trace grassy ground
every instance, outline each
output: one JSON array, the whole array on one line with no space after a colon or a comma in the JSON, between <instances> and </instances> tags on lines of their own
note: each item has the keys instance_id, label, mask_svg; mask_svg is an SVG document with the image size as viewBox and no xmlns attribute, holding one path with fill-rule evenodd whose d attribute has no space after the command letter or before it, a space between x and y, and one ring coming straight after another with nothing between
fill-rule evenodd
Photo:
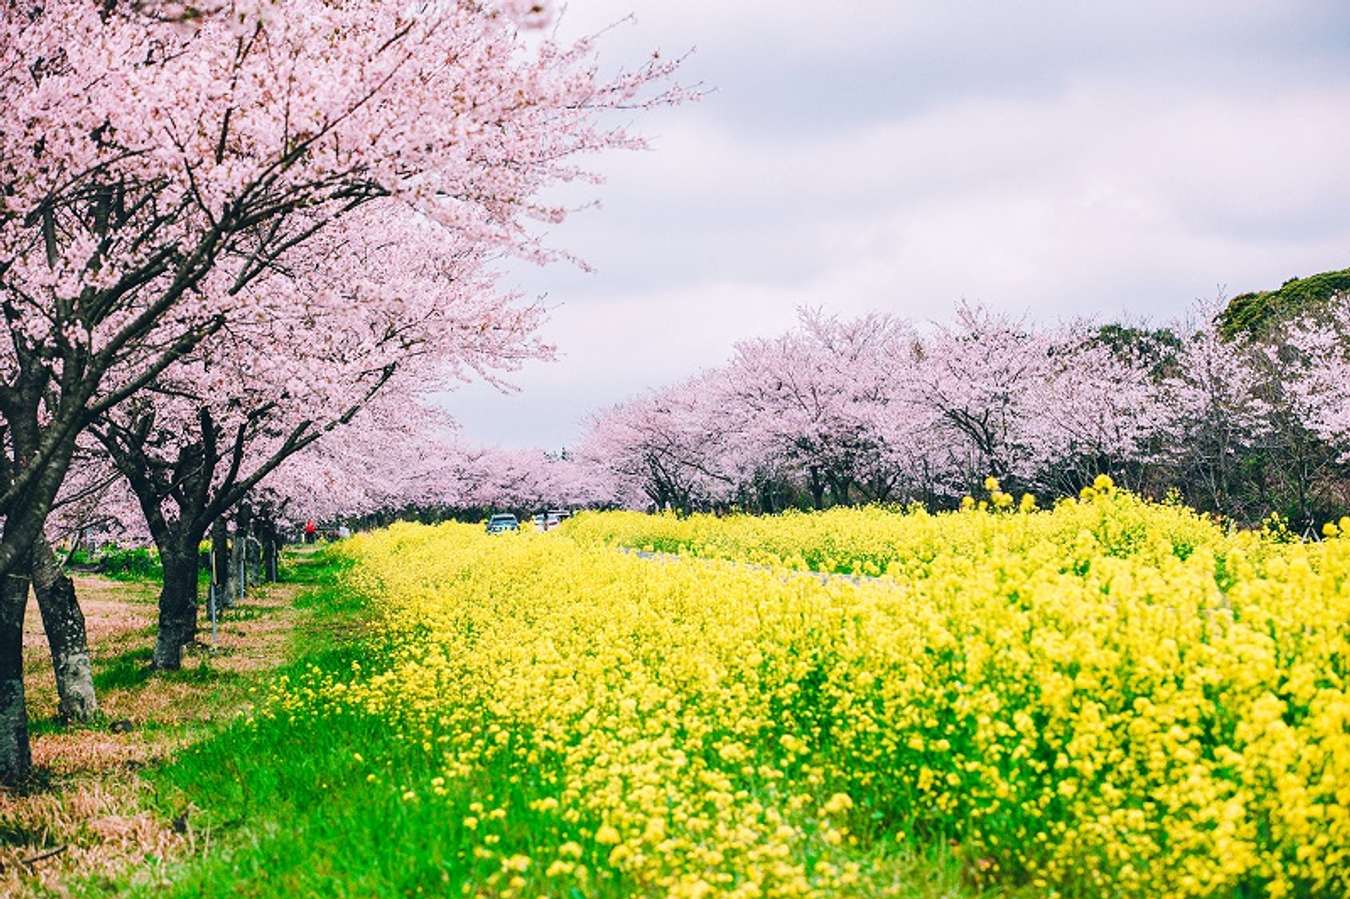
<instances>
[{"instance_id":1,"label":"grassy ground","mask_svg":"<svg viewBox=\"0 0 1350 899\"><path fill-rule=\"evenodd\" d=\"M304 586L294 581L255 590L243 604L221 614L214 644L186 654L181 672L153 673L148 666L154 637L158 584L144 580L115 580L99 576L77 576L76 585L88 630L102 716L90 725L65 727L56 720L57 696L39 613L33 601L26 612L25 666L36 777L35 787L22 795L0 792L0 896L67 895L78 885L117 886L131 868L147 880L166 868L168 860L194 855L202 849L190 809L166 815L153 803L154 785L146 775L187 747L217 732L241 715L277 668L308 652L309 638L331 640L332 620L311 628L306 622L320 616L297 601ZM299 580L314 580L313 570L328 563L309 553L291 559ZM201 640L211 642L208 628Z\"/></svg>"}]
</instances>

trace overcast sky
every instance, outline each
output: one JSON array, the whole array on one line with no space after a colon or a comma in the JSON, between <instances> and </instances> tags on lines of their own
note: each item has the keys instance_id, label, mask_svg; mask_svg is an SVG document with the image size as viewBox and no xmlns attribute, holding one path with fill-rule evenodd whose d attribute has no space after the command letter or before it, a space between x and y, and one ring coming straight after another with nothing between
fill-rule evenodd
<instances>
[{"instance_id":1,"label":"overcast sky","mask_svg":"<svg viewBox=\"0 0 1350 899\"><path fill-rule=\"evenodd\" d=\"M608 182L591 190L603 205L573 217L550 238L589 261L597 271L512 269L511 282L555 305L544 335L560 348L557 362L529 366L513 378L518 394L467 386L444 399L471 441L555 449L576 442L589 411L724 360L736 340L782 332L803 304L849 314L880 308L921 322L944 320L962 297L1048 321L1073 315L1166 319L1201 297L1277 286L1287 278L1350 264L1350 2L990 2L873 0L572 0L561 26L564 35L586 33L633 12L638 20L609 34L599 45L606 66L696 48L680 79L714 89L700 103L636 118L653 150L605 157L596 167Z\"/></svg>"}]
</instances>

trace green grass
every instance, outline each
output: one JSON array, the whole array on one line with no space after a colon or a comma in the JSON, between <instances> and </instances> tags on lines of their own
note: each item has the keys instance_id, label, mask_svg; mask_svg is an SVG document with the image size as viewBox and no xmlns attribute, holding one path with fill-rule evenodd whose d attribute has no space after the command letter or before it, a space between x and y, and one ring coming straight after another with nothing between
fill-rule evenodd
<instances>
[{"instance_id":1,"label":"green grass","mask_svg":"<svg viewBox=\"0 0 1350 899\"><path fill-rule=\"evenodd\" d=\"M159 877L168 872L175 884L167 895L371 895L374 883L387 882L406 867L406 858L387 852L386 837L395 833L412 840L401 791L384 782L371 785L364 770L356 772L352 746L362 746L385 763L392 779L403 767L425 780L415 764L428 765L423 752L413 753L386 734L387 727L372 719L328 715L297 722L262 719L253 724L242 718L208 733L180 755L142 774L152 789L151 811L172 821L188 810L192 828L209 839L213 851L165 869L165 860L153 857L118 880L91 879L73 886L78 895L166 895ZM368 613L366 602L341 586L338 579L347 562L318 552L289 560L282 579L311 586L294 603L309 614L292 637L288 664L255 679L254 689L283 676L293 680L322 672L350 674L353 660L375 668L374 650L359 640L360 625ZM150 689L162 678L198 681L227 676L203 658L195 668L151 675L149 648L137 648L98 663L94 681L99 689ZM353 855L345 847L352 840L362 840L371 851ZM428 869L396 879L440 877ZM223 612L222 621L247 615L246 609Z\"/></svg>"},{"instance_id":2,"label":"green grass","mask_svg":"<svg viewBox=\"0 0 1350 899\"><path fill-rule=\"evenodd\" d=\"M101 692L111 689L127 689L139 686L145 683L153 673L150 665L153 655L153 649L147 646L129 650L115 657L97 662L94 677L94 684L96 691Z\"/></svg>"},{"instance_id":3,"label":"green grass","mask_svg":"<svg viewBox=\"0 0 1350 899\"><path fill-rule=\"evenodd\" d=\"M199 834L210 831L213 851L169 871L172 887L146 885L132 890L138 896L206 897L459 895L467 884L469 895L494 895L503 884L499 859L478 860L466 850L487 832L498 833L500 855L534 854L540 846L556 845L556 819L529 811L527 799L540 796L541 783L524 778L514 785L496 777L458 785L441 797L430 796L424 786L440 772L433 755L392 732L386 721L359 714L330 712L321 715L237 723L217 737L196 746L153 775L158 813L170 818L188 814ZM969 896L954 857L938 850L921 856L899 847L890 855L879 853L860 861L889 868L904 897ZM537 866L528 871L524 896L623 897L639 892L635 885L607 874L601 849L590 848L581 861L602 875L583 890L571 886L560 893ZM352 655L335 652L313 661L332 673L349 667ZM469 805L476 801L511 809L508 817L491 822ZM471 835L463 821L472 814L481 821ZM420 796L409 802L402 795L411 786Z\"/></svg>"},{"instance_id":4,"label":"green grass","mask_svg":"<svg viewBox=\"0 0 1350 899\"><path fill-rule=\"evenodd\" d=\"M195 809L194 827L211 831L219 850L177 871L169 896L374 895L440 894L451 882L459 882L470 864L461 854L464 846L463 819L471 796L466 790L438 801L406 802L401 796L408 785L425 785L435 774L433 759L418 746L398 739L381 720L357 714L332 712L299 720L279 719L237 724L187 752L153 776L160 813L177 816L190 806ZM379 759L375 782L368 780L372 768L355 758L359 750L368 759ZM327 666L351 662L339 651L320 660ZM165 895L156 888L143 891L143 895Z\"/></svg>"}]
</instances>

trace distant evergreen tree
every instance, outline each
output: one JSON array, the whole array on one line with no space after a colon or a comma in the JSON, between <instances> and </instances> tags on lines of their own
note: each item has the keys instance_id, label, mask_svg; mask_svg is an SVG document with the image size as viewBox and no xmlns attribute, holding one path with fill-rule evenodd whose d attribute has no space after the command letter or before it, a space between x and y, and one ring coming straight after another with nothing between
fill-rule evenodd
<instances>
[{"instance_id":1,"label":"distant evergreen tree","mask_svg":"<svg viewBox=\"0 0 1350 899\"><path fill-rule=\"evenodd\" d=\"M1350 268L1317 274L1303 278L1290 278L1276 290L1251 292L1233 297L1218 318L1218 325L1223 336L1230 339L1241 334L1258 335L1270 325L1312 308L1334 297L1350 292Z\"/></svg>"}]
</instances>

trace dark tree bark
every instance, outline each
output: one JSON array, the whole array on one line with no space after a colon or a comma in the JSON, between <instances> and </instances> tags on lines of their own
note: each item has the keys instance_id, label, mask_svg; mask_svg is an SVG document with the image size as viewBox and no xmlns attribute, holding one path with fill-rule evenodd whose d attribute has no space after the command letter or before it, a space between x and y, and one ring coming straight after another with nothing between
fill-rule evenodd
<instances>
[{"instance_id":1,"label":"dark tree bark","mask_svg":"<svg viewBox=\"0 0 1350 899\"><path fill-rule=\"evenodd\" d=\"M49 373L34 365L29 349L20 341L15 343L21 373L12 386L0 386L0 497L0 513L4 519L0 540L0 783L15 785L29 777L31 766L23 676L22 630L30 584L30 564L34 542L39 538L74 451L75 434L80 422L78 413L57 407L45 431L41 420L42 395L48 384ZM64 415L64 425L56 425Z\"/></svg>"},{"instance_id":2,"label":"dark tree bark","mask_svg":"<svg viewBox=\"0 0 1350 899\"><path fill-rule=\"evenodd\" d=\"M824 509L824 500L826 485L819 469L812 465L807 471L808 475L807 485L811 495L813 506L816 510Z\"/></svg>"},{"instance_id":3,"label":"dark tree bark","mask_svg":"<svg viewBox=\"0 0 1350 899\"><path fill-rule=\"evenodd\" d=\"M217 612L221 608L225 597L229 590L231 582L229 577L230 559L228 525L225 515L220 515L213 522L211 528L212 588L214 593Z\"/></svg>"},{"instance_id":4,"label":"dark tree bark","mask_svg":"<svg viewBox=\"0 0 1350 899\"><path fill-rule=\"evenodd\" d=\"M827 478L834 505L847 506L852 505L851 498L852 479L848 474L828 473Z\"/></svg>"},{"instance_id":5,"label":"dark tree bark","mask_svg":"<svg viewBox=\"0 0 1350 899\"><path fill-rule=\"evenodd\" d=\"M22 631L29 586L28 577L22 567L6 575L0 575L0 783L19 784L29 777L32 762L27 723L22 660Z\"/></svg>"},{"instance_id":6,"label":"dark tree bark","mask_svg":"<svg viewBox=\"0 0 1350 899\"><path fill-rule=\"evenodd\" d=\"M182 647L195 641L197 629L197 594L199 558L196 539L181 545L160 548L164 574L164 579L159 601L159 614L158 631L153 660L154 668L161 670L178 670L181 666Z\"/></svg>"},{"instance_id":7,"label":"dark tree bark","mask_svg":"<svg viewBox=\"0 0 1350 899\"><path fill-rule=\"evenodd\" d=\"M92 720L98 712L84 617L78 604L73 582L63 571L46 539L42 538L35 543L32 559L32 583L37 599L52 659L59 700L59 715L67 722L86 722Z\"/></svg>"},{"instance_id":8,"label":"dark tree bark","mask_svg":"<svg viewBox=\"0 0 1350 899\"><path fill-rule=\"evenodd\" d=\"M280 538L275 520L270 509L259 514L256 519L256 530L261 546L262 579L273 584L278 581L279 556Z\"/></svg>"}]
</instances>

